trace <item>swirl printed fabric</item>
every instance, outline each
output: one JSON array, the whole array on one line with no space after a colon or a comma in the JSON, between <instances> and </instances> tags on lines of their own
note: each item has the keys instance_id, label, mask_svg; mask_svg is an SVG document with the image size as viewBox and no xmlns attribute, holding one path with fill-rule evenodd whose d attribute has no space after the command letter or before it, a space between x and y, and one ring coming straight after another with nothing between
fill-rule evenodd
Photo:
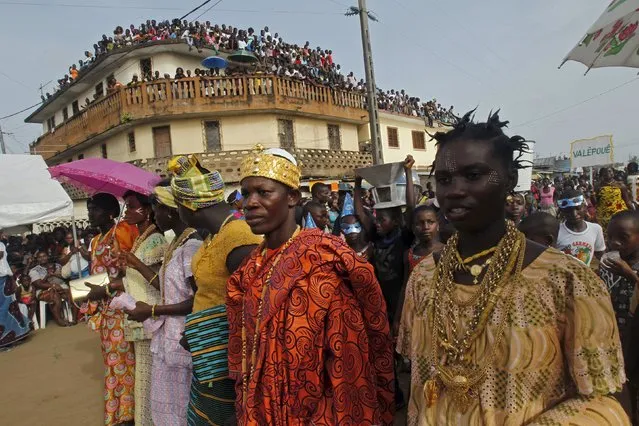
<instances>
[{"instance_id":1,"label":"swirl printed fabric","mask_svg":"<svg viewBox=\"0 0 639 426\"><path fill-rule=\"evenodd\" d=\"M371 425L392 424L394 407L394 381L392 344L384 299L371 265L360 258L341 240L316 229L302 231L282 255L273 272L265 295L256 355L255 370L249 382L247 401L245 405L242 381L242 313L244 308L245 314L248 358L252 354L258 305L267 274L276 256L270 255L261 267L258 263L261 254L256 250L229 280L227 306L230 330L229 347L229 369L236 382L236 406L238 425L266 424L281 425Z\"/></svg>"}]
</instances>

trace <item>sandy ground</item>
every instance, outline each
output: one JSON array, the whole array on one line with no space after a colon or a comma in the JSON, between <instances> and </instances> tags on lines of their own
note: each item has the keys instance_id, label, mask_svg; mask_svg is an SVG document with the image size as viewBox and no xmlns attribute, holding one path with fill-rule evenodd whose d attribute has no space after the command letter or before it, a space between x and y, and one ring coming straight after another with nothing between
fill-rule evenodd
<instances>
[{"instance_id":1,"label":"sandy ground","mask_svg":"<svg viewBox=\"0 0 639 426\"><path fill-rule=\"evenodd\" d=\"M84 323L68 328L57 327L51 320L45 329L34 332L28 340L6 352L0 352L0 425L61 426L98 426L102 424L103 402L102 394L103 378L103 368L99 339L97 333L90 331ZM396 414L395 425L405 425L405 409ZM403 389L407 390L408 375L404 374L399 378Z\"/></svg>"},{"instance_id":2,"label":"sandy ground","mask_svg":"<svg viewBox=\"0 0 639 426\"><path fill-rule=\"evenodd\" d=\"M33 332L28 340L6 352L0 352L0 425L92 426L102 424L103 403L102 390L103 365L98 334L89 330L84 323L68 328L60 328L50 321L46 329Z\"/></svg>"}]
</instances>

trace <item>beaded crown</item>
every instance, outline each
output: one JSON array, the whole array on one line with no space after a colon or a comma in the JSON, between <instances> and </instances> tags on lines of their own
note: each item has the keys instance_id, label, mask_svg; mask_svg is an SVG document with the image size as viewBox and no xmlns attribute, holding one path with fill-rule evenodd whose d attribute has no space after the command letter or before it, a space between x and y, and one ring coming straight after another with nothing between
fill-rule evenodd
<instances>
[{"instance_id":1,"label":"beaded crown","mask_svg":"<svg viewBox=\"0 0 639 426\"><path fill-rule=\"evenodd\" d=\"M300 185L301 175L301 170L297 165L288 159L264 149L261 145L257 145L252 152L243 159L240 169L241 180L250 177L262 177L277 181L293 189L298 189Z\"/></svg>"}]
</instances>

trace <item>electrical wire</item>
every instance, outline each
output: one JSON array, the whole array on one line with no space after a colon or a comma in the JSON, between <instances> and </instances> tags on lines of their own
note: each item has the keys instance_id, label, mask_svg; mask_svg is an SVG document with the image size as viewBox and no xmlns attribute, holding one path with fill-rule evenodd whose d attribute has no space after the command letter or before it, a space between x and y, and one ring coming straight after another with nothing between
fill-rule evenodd
<instances>
[{"instance_id":1,"label":"electrical wire","mask_svg":"<svg viewBox=\"0 0 639 426\"><path fill-rule=\"evenodd\" d=\"M547 114L525 122L511 127L512 128L525 127L531 124L545 119L561 113L573 108L579 106L604 95L614 91L631 83L639 79L639 76L634 78L612 88L605 91L563 108Z\"/></svg>"},{"instance_id":2,"label":"electrical wire","mask_svg":"<svg viewBox=\"0 0 639 426\"><path fill-rule=\"evenodd\" d=\"M188 16L196 11L211 1L212 0L206 0L201 4L187 13L178 19L180 19L180 21L184 19Z\"/></svg>"},{"instance_id":3,"label":"electrical wire","mask_svg":"<svg viewBox=\"0 0 639 426\"><path fill-rule=\"evenodd\" d=\"M195 18L192 20L196 21L205 14L213 8L222 2L224 0L219 0ZM183 19L182 17L181 19Z\"/></svg>"},{"instance_id":4,"label":"electrical wire","mask_svg":"<svg viewBox=\"0 0 639 426\"><path fill-rule=\"evenodd\" d=\"M23 83L13 78L9 75L5 73L2 71L0 71L0 74L4 76L9 80L24 87L28 89L32 89L30 87Z\"/></svg>"},{"instance_id":5,"label":"electrical wire","mask_svg":"<svg viewBox=\"0 0 639 426\"><path fill-rule=\"evenodd\" d=\"M31 6L57 7L78 8L112 9L117 10L129 9L140 10L177 11L184 9L180 8L163 7L141 6L118 6L82 4L55 3L23 2L0 1L0 5ZM217 9L218 12L239 13L283 14L300 15L342 15L342 12L328 12L312 11L290 10L268 10L246 9Z\"/></svg>"},{"instance_id":6,"label":"electrical wire","mask_svg":"<svg viewBox=\"0 0 639 426\"><path fill-rule=\"evenodd\" d=\"M0 120L3 120L12 117L29 110L41 105L42 103L43 102L39 102L29 107L23 109L14 113L1 117L0 116Z\"/></svg>"}]
</instances>

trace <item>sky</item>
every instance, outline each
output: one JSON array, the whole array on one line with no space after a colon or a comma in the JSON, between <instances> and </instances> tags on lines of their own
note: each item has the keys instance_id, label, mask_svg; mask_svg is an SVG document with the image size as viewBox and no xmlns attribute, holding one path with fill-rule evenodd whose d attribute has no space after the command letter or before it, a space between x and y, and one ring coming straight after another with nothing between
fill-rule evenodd
<instances>
[{"instance_id":1,"label":"sky","mask_svg":"<svg viewBox=\"0 0 639 426\"><path fill-rule=\"evenodd\" d=\"M454 105L457 114L477 107L477 118L486 118L491 110L501 109L500 117L511 122L507 134L518 134L536 142L536 156L569 154L571 141L606 134L613 134L616 161L627 161L630 155L639 154L639 126L633 99L639 99L638 70L630 68L595 68L584 76L586 66L571 61L558 69L564 57L578 42L607 6L608 0L466 1L456 0L368 0L368 8L379 18L370 27L377 85L384 89L403 89L422 100L434 98L445 106ZM111 35L116 25L127 27L150 19L163 20L181 16L203 1L131 0L20 0L0 1L0 118L39 102L39 85L62 77L103 34ZM342 15L348 5L356 5L356 0L247 0L239 1L223 0L198 18L214 23L259 29L266 26L289 42L301 44L308 40L311 45L333 50L335 59L345 71L354 71L357 76L364 77L359 20ZM28 152L28 146L41 132L40 124L24 124L25 113L0 121L9 152ZM194 19L216 1L190 16ZM52 82L44 90L52 91Z\"/></svg>"}]
</instances>

